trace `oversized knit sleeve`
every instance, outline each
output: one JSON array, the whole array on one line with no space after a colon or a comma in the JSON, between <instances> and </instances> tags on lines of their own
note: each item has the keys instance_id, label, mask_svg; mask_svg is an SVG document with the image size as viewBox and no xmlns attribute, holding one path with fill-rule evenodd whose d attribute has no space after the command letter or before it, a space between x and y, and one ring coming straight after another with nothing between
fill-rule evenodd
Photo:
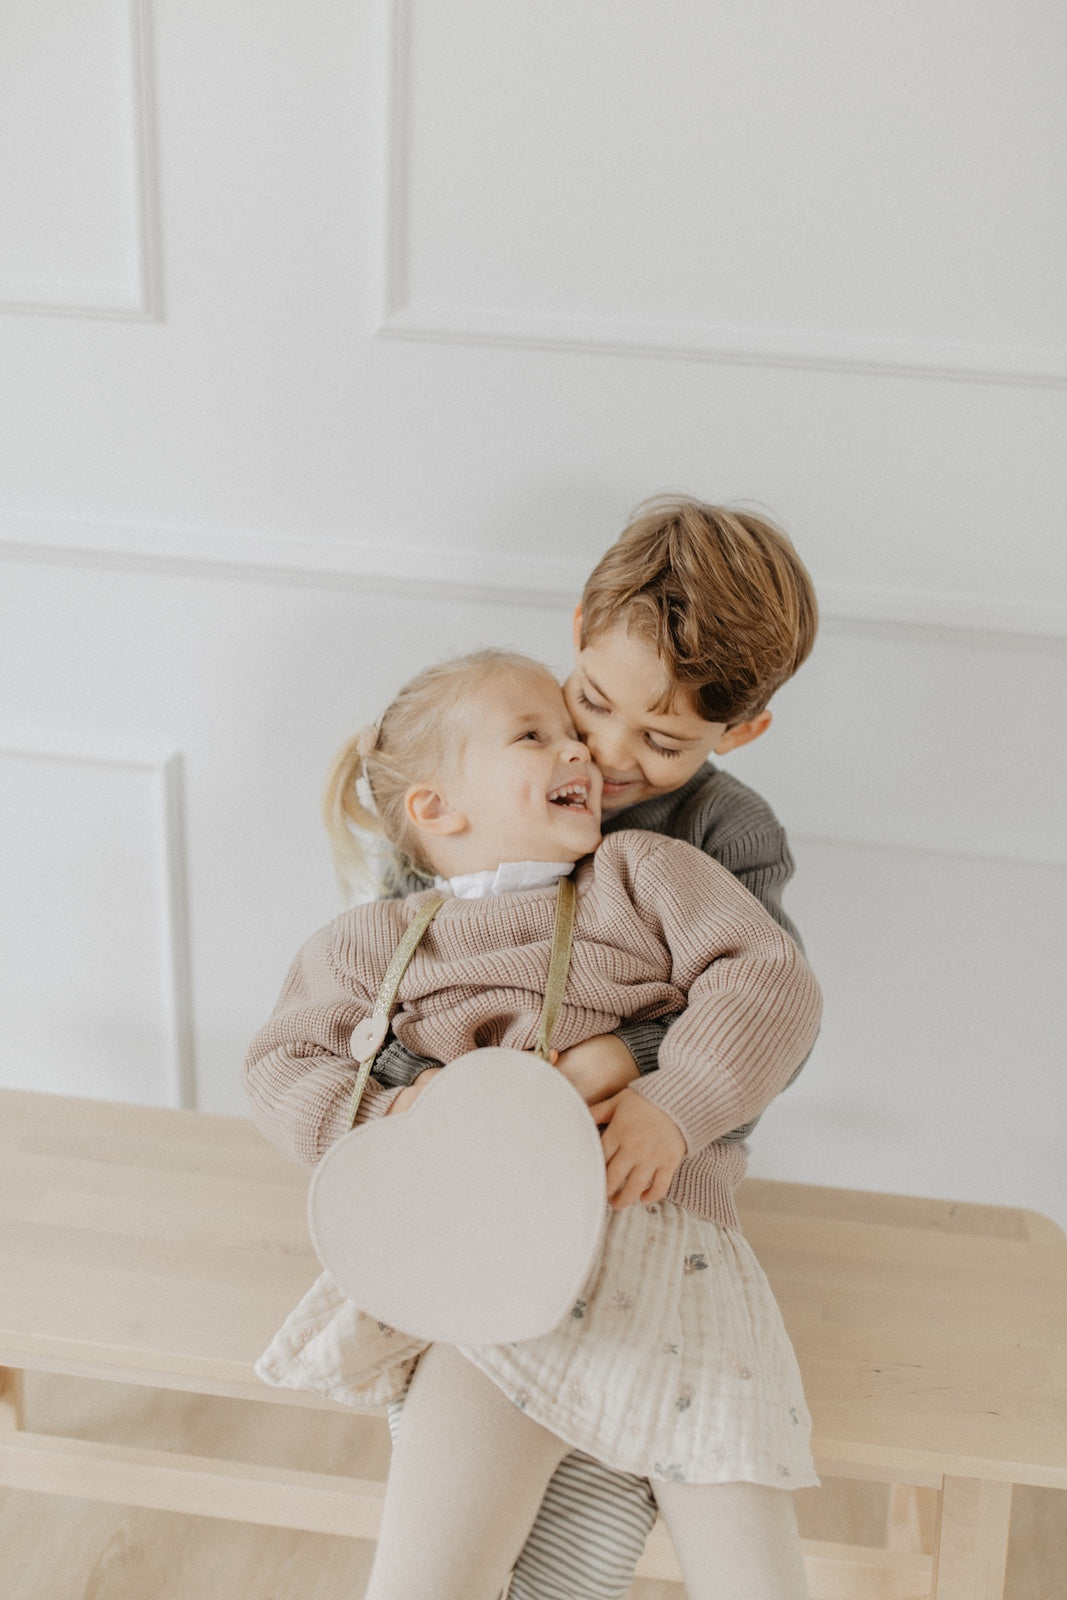
<instances>
[{"instance_id":1,"label":"oversized knit sleeve","mask_svg":"<svg viewBox=\"0 0 1067 1600\"><path fill-rule=\"evenodd\" d=\"M361 907L314 934L296 957L270 1019L254 1038L244 1061L243 1080L258 1128L285 1153L312 1166L330 1145L347 1131L350 1103L358 1064L348 1051L351 1029L371 1011L375 995L360 970L355 935ZM400 1089L383 1087L369 1080L358 1112L360 1122L385 1114Z\"/></svg>"},{"instance_id":2,"label":"oversized knit sleeve","mask_svg":"<svg viewBox=\"0 0 1067 1600\"><path fill-rule=\"evenodd\" d=\"M700 841L700 847L724 865L732 874L763 906L780 926L803 948L798 929L782 906L782 894L794 874L795 866L785 831L773 817L761 818L748 829L720 839L710 835Z\"/></svg>"},{"instance_id":3,"label":"oversized knit sleeve","mask_svg":"<svg viewBox=\"0 0 1067 1600\"><path fill-rule=\"evenodd\" d=\"M817 1035L821 1009L819 986L796 944L725 868L679 840L659 840L635 864L632 889L635 908L656 925L671 955L673 981L688 992L687 1006L665 1034L657 1072L643 1077L632 1087L670 1115L683 1132L690 1155L752 1120L784 1088L809 1053Z\"/></svg>"}]
</instances>

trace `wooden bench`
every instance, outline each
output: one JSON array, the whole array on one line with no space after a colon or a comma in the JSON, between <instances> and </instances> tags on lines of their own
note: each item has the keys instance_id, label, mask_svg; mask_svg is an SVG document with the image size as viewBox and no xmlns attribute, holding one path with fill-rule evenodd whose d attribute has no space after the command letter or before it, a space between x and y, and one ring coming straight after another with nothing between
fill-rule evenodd
<instances>
[{"instance_id":1,"label":"wooden bench","mask_svg":"<svg viewBox=\"0 0 1067 1600\"><path fill-rule=\"evenodd\" d=\"M260 1385L251 1364L317 1270L304 1227L305 1172L283 1161L243 1119L0 1090L0 1486L374 1539L384 1485L376 1482L31 1433L22 1428L21 1373L35 1371L288 1405L338 1407ZM772 1280L798 1353L815 1425L815 1451L820 1474L892 1485L887 1543L872 1549L808 1542L805 1549L814 1600L996 1600L1002 1593L1013 1484L1067 1487L1067 1242L1051 1221L1025 1211L749 1180L742 1195L746 1232ZM657 1525L639 1569L645 1576L678 1576L668 1539Z\"/></svg>"}]
</instances>

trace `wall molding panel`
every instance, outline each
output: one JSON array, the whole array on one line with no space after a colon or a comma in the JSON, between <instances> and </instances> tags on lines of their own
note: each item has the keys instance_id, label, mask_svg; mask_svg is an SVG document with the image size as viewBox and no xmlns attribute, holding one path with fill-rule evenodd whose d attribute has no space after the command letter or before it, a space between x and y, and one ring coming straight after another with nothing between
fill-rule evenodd
<instances>
[{"instance_id":1,"label":"wall molding panel","mask_svg":"<svg viewBox=\"0 0 1067 1600\"><path fill-rule=\"evenodd\" d=\"M974 382L1057 389L1067 388L1067 354L994 346L970 346L880 338L849 340L833 336L764 328L737 328L638 320L612 321L517 312L506 313L399 304L384 314L377 329L379 337L454 344L522 347L622 357L698 361L737 365L848 372L877 376L920 378L952 382ZM390 221L385 232L392 239L398 230ZM390 262L385 275L391 282L394 268ZM394 289L388 302L398 302Z\"/></svg>"},{"instance_id":2,"label":"wall molding panel","mask_svg":"<svg viewBox=\"0 0 1067 1600\"><path fill-rule=\"evenodd\" d=\"M893 833L892 828L857 824L854 817L807 813L794 802L790 809L788 833L792 845L807 840L820 846L919 857L930 856L1015 867L1038 867L1067 874L1067 835L1056 838L1022 830L996 841L955 828L942 831L937 825L924 827L923 832Z\"/></svg>"},{"instance_id":3,"label":"wall molding panel","mask_svg":"<svg viewBox=\"0 0 1067 1600\"><path fill-rule=\"evenodd\" d=\"M157 1030L161 1039L164 1104L192 1109L196 1104L196 1093L187 881L181 754L176 751L130 746L110 740L92 746L61 735L8 729L0 732L0 760L13 757L32 765L58 765L70 769L97 768L120 779L123 773L135 774L146 783L147 805L144 820L149 840L149 879L142 902L155 941L161 1010Z\"/></svg>"},{"instance_id":4,"label":"wall molding panel","mask_svg":"<svg viewBox=\"0 0 1067 1600\"><path fill-rule=\"evenodd\" d=\"M131 259L130 272L110 283L79 282L70 271L46 282L5 271L0 254L0 313L29 316L52 316L110 321L159 321L163 313L159 175L156 144L155 73L151 27L150 0L121 0L119 8L122 18L120 49L124 57L121 74L128 82L129 100L117 108L125 120L123 143L132 174L132 184L118 241ZM33 6L23 0L31 17Z\"/></svg>"},{"instance_id":5,"label":"wall molding panel","mask_svg":"<svg viewBox=\"0 0 1067 1600\"><path fill-rule=\"evenodd\" d=\"M676 321L656 318L550 314L515 307L503 310L414 299L411 287L411 66L414 0L382 0L382 127L381 311L376 331L380 338L591 353L626 358L681 360L1043 388L1067 389L1067 349L1020 347L995 341L970 343L890 336L845 337L829 329L726 325L713 321Z\"/></svg>"},{"instance_id":6,"label":"wall molding panel","mask_svg":"<svg viewBox=\"0 0 1067 1600\"><path fill-rule=\"evenodd\" d=\"M399 597L416 593L509 606L572 609L587 576L587 562L540 559L510 552L386 545L369 540L319 541L273 534L91 522L22 516L0 516L0 559L95 566L104 569L153 571L236 580L342 585ZM822 622L846 629L927 630L1064 643L1067 639L1067 608L997 600L978 595L871 586L822 584L819 589Z\"/></svg>"}]
</instances>

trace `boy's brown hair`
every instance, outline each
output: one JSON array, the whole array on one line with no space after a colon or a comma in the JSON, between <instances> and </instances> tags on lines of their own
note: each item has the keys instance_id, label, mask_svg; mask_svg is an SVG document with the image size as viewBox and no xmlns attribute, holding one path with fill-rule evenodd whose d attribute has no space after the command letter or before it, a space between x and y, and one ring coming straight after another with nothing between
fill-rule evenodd
<instances>
[{"instance_id":1,"label":"boy's brown hair","mask_svg":"<svg viewBox=\"0 0 1067 1600\"><path fill-rule=\"evenodd\" d=\"M668 711L676 688L684 689L701 718L731 726L756 716L810 654L817 628L817 605L811 579L788 537L770 522L747 511L705 504L695 499L662 497L646 502L594 569L585 586L581 607L581 646L586 645L617 624L652 644L668 673L671 686L656 711Z\"/></svg>"}]
</instances>

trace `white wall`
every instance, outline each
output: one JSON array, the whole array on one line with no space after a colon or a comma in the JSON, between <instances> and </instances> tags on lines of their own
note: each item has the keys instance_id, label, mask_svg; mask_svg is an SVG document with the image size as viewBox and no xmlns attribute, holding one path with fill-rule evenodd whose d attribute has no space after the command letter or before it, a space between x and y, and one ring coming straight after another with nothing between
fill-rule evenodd
<instances>
[{"instance_id":1,"label":"white wall","mask_svg":"<svg viewBox=\"0 0 1067 1600\"><path fill-rule=\"evenodd\" d=\"M827 992L825 1029L807 1073L762 1123L752 1165L762 1174L1036 1206L1067 1226L1064 970L1067 410L1065 150L1067 14L1055 4L858 7L844 3L518 5L516 0L197 4L195 0L7 0L0 21L0 331L0 992L3 1084L240 1110L239 1061L300 940L338 906L315 808L331 749L424 660L501 639L565 666L569 614L585 573L640 498L665 488L763 504L792 531L817 580L826 616L816 656L778 699L772 736L731 759L791 826L800 870L790 899Z\"/></svg>"}]
</instances>

